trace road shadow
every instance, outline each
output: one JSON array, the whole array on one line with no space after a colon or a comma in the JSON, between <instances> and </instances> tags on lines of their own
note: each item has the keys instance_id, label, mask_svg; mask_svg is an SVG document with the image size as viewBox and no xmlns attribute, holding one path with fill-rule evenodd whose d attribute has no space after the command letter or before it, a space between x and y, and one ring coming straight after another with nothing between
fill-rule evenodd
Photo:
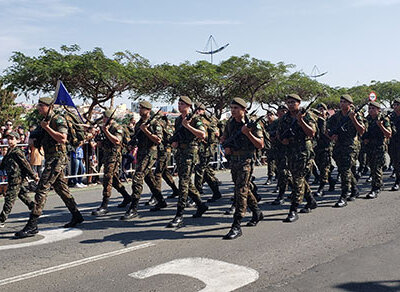
<instances>
[{"instance_id":1,"label":"road shadow","mask_svg":"<svg viewBox=\"0 0 400 292\"><path fill-rule=\"evenodd\" d=\"M395 280L391 281L381 281L359 282L351 282L340 284L333 287L338 288L346 291L355 292L363 292L368 291L379 292L383 292L400 291L400 280Z\"/></svg>"}]
</instances>

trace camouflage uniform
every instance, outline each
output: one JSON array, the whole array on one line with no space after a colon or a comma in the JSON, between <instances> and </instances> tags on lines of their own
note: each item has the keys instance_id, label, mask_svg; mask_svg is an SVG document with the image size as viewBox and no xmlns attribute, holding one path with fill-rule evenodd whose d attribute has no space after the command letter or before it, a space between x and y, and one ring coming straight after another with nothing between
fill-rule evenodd
<instances>
[{"instance_id":1,"label":"camouflage uniform","mask_svg":"<svg viewBox=\"0 0 400 292\"><path fill-rule=\"evenodd\" d=\"M197 163L194 169L195 176L194 179L194 183L197 190L201 193L203 192L203 185L206 181L213 193L213 199L209 201L214 201L215 199L219 199L221 195L219 190L218 181L215 176L215 173L213 169L209 164L212 159L212 155L215 151L217 144L218 140L215 133L219 131L216 119L202 115L203 124L207 131L206 141L201 141L199 144L199 163Z\"/></svg>"},{"instance_id":2,"label":"camouflage uniform","mask_svg":"<svg viewBox=\"0 0 400 292\"><path fill-rule=\"evenodd\" d=\"M316 203L311 193L308 183L305 179L305 175L307 174L309 162L313 156L312 141L310 137L306 136L304 132L298 124L296 117L292 117L290 111L279 119L278 132L278 136L281 140L285 138L289 140L286 151L287 154L288 168L292 175L293 185L291 199L291 204L290 211L297 213L297 207L302 203L304 195L307 202L306 208L311 209L316 207ZM310 126L316 131L316 127L315 122L309 113L307 113L304 118L304 122ZM287 135L289 131L292 135Z\"/></svg>"},{"instance_id":3,"label":"camouflage uniform","mask_svg":"<svg viewBox=\"0 0 400 292\"><path fill-rule=\"evenodd\" d=\"M338 139L334 145L333 152L333 157L337 165L341 180L341 186L342 192L341 197L344 201L348 198L350 190L352 198L358 196L357 182L352 169L355 165L358 147L357 131L347 114L345 117L340 110L328 120L327 124L328 132L332 135L334 134L338 135ZM359 123L363 125L362 119L357 113L356 117Z\"/></svg>"},{"instance_id":4,"label":"camouflage uniform","mask_svg":"<svg viewBox=\"0 0 400 292\"><path fill-rule=\"evenodd\" d=\"M264 122L262 126L263 126L268 135L264 137L264 146L263 151L267 158L267 180L266 184L270 184L275 171L277 171L276 164L276 156L274 152L277 149L273 149L270 133L275 132L276 134L277 123L275 123L276 119L271 123L267 122L269 121Z\"/></svg>"},{"instance_id":5,"label":"camouflage uniform","mask_svg":"<svg viewBox=\"0 0 400 292\"><path fill-rule=\"evenodd\" d=\"M400 181L400 150L399 152L400 146L400 114L399 116L394 112L390 115L390 119L392 131L392 136L389 143L389 153L394 169L395 174L396 176L396 180L394 185L392 189L393 191L397 191L399 189Z\"/></svg>"},{"instance_id":6,"label":"camouflage uniform","mask_svg":"<svg viewBox=\"0 0 400 292\"><path fill-rule=\"evenodd\" d=\"M119 139L120 143L119 145L114 144L106 137L100 142L103 153L101 162L104 166L103 187L103 200L101 206L97 210L92 212L92 214L97 216L106 214L108 212L107 208L111 195L113 186L123 196L124 200L119 207L126 206L130 201L130 196L129 194L121 182L119 177L119 173L122 157L122 147L123 131L122 127L112 120L109 126L108 132Z\"/></svg>"},{"instance_id":7,"label":"camouflage uniform","mask_svg":"<svg viewBox=\"0 0 400 292\"><path fill-rule=\"evenodd\" d=\"M383 133L377 124L377 121L382 120L383 125L386 129L390 130L390 123L389 119L382 117L380 113L375 119L370 116L367 117L368 127L362 138L365 145L365 149L368 159L371 170L371 174L372 180L371 184L372 188L372 191L378 191L382 188L383 182L383 168L385 161L385 154L387 149L387 145L386 140Z\"/></svg>"},{"instance_id":8,"label":"camouflage uniform","mask_svg":"<svg viewBox=\"0 0 400 292\"><path fill-rule=\"evenodd\" d=\"M234 222L231 228L236 228L240 229L240 222L245 215L248 207L253 213L252 221L256 224L263 216L258 206L256 198L252 192L251 183L251 178L253 169L255 153L256 149L252 142L242 133L234 141L234 147L226 146L231 148L230 165L232 180L234 183L234 197L235 205ZM246 117L245 122L238 122L234 119L229 120L225 128L223 136L225 141L239 132L244 125L249 123L249 119ZM263 138L263 133L260 125L258 123L251 131L254 136L258 138Z\"/></svg>"},{"instance_id":9,"label":"camouflage uniform","mask_svg":"<svg viewBox=\"0 0 400 292\"><path fill-rule=\"evenodd\" d=\"M179 190L176 185L172 176L168 168L168 163L171 159L171 150L172 152L171 143L168 141L173 134L173 130L169 122L161 119L159 121L162 128L163 135L163 139L160 145L158 145L158 152L157 157L156 168L154 174L156 183L156 187L159 192L161 192L162 179L164 179L166 183L170 186L173 192L171 197L179 196Z\"/></svg>"},{"instance_id":10,"label":"camouflage uniform","mask_svg":"<svg viewBox=\"0 0 400 292\"><path fill-rule=\"evenodd\" d=\"M25 178L28 177L34 180L36 176L29 163L24 155L23 151L19 148L15 147L16 148L9 148L8 152L4 157L0 165L0 170L5 170L7 174L8 184L7 191L4 199L4 203L3 210L0 214L0 223L5 222L11 212L13 206L15 202L17 196L29 209L33 209L33 202L28 195L28 191L24 184Z\"/></svg>"}]
</instances>

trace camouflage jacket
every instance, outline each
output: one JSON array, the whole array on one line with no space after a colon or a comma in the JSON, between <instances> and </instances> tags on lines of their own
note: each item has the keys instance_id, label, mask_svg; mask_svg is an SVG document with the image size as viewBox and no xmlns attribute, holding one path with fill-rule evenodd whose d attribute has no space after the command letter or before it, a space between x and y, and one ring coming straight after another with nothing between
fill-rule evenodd
<instances>
[{"instance_id":1,"label":"camouflage jacket","mask_svg":"<svg viewBox=\"0 0 400 292\"><path fill-rule=\"evenodd\" d=\"M58 157L65 156L67 151L66 144L62 143L59 143L51 137L51 136L47 131L43 130L43 136L41 141L42 147L43 145L45 159L54 157ZM64 117L59 114L51 113L49 123L50 128L51 128L57 132L68 135L68 126L66 121Z\"/></svg>"},{"instance_id":2,"label":"camouflage jacket","mask_svg":"<svg viewBox=\"0 0 400 292\"><path fill-rule=\"evenodd\" d=\"M113 153L121 153L122 147L123 130L121 126L116 122L112 121L108 129L108 130L112 135L117 137L121 143L117 145L111 142L107 137L102 141L101 141L103 153L104 153L104 156L108 156L112 154Z\"/></svg>"},{"instance_id":3,"label":"camouflage jacket","mask_svg":"<svg viewBox=\"0 0 400 292\"><path fill-rule=\"evenodd\" d=\"M179 141L178 139L179 146L177 147L186 147L186 145L197 146L199 145L200 140L192 133L187 129L182 126L182 116L179 116L175 121L175 134L180 128ZM191 126L199 130L206 132L205 126L204 126L202 118L197 115L194 115L190 123Z\"/></svg>"},{"instance_id":4,"label":"camouflage jacket","mask_svg":"<svg viewBox=\"0 0 400 292\"><path fill-rule=\"evenodd\" d=\"M9 148L7 153L2 160L0 165L0 169L4 170L6 171L9 183L17 182L22 181L26 177L34 179L36 175L35 174L26 158L22 149L16 147L14 148Z\"/></svg>"},{"instance_id":5,"label":"camouflage jacket","mask_svg":"<svg viewBox=\"0 0 400 292\"><path fill-rule=\"evenodd\" d=\"M328 133L333 133L337 135L338 139L334 147L353 147L353 148L357 147L358 139L357 141L358 133L353 123L347 115L343 115L341 111L337 111L332 117L328 119L327 123L327 127ZM362 125L364 124L362 117L358 114L356 114L356 118L358 122Z\"/></svg>"},{"instance_id":6,"label":"camouflage jacket","mask_svg":"<svg viewBox=\"0 0 400 292\"><path fill-rule=\"evenodd\" d=\"M367 148L376 148L380 146L385 146L387 141L386 140L382 131L377 124L377 121L381 119L383 123L383 125L386 129L390 130L390 122L388 118L384 118L379 114L376 118L372 118L369 114L367 117L367 121L368 125L365 132L362 137L363 142L367 145Z\"/></svg>"},{"instance_id":7,"label":"camouflage jacket","mask_svg":"<svg viewBox=\"0 0 400 292\"><path fill-rule=\"evenodd\" d=\"M135 133L138 133L137 137L138 141L137 145L138 149L138 153L142 153L140 154L146 153L151 150L157 151L157 144L150 140L146 134L143 131L139 130L140 126L144 123L147 122L142 119L142 118L136 123L135 128ZM159 121L159 119L153 119L149 125L148 124L148 129L151 133L155 135L161 139L162 142L163 138L163 129Z\"/></svg>"}]
</instances>

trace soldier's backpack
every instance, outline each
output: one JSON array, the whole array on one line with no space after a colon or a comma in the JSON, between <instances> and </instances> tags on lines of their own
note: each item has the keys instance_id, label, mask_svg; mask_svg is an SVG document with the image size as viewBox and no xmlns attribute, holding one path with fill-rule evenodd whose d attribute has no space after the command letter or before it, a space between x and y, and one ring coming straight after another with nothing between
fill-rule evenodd
<instances>
[{"instance_id":1,"label":"soldier's backpack","mask_svg":"<svg viewBox=\"0 0 400 292\"><path fill-rule=\"evenodd\" d=\"M66 121L68 128L68 144L74 149L79 146L80 143L85 140L86 134L84 127L82 126L82 122L76 115L71 112L67 110L63 115Z\"/></svg>"},{"instance_id":2,"label":"soldier's backpack","mask_svg":"<svg viewBox=\"0 0 400 292\"><path fill-rule=\"evenodd\" d=\"M129 152L129 144L131 140L131 135L129 130L127 126L128 125L121 125L123 131L122 140L122 152L125 153Z\"/></svg>"}]
</instances>

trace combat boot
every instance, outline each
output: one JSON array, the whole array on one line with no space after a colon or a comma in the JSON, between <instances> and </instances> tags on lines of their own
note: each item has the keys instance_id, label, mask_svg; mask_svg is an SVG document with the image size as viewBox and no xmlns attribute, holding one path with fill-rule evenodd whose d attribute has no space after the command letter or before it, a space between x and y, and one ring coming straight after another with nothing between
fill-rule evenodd
<instances>
[{"instance_id":1,"label":"combat boot","mask_svg":"<svg viewBox=\"0 0 400 292\"><path fill-rule=\"evenodd\" d=\"M242 235L241 226L240 228L241 218L236 216L234 217L234 221L230 230L223 238L225 240L230 240L235 239L241 236Z\"/></svg>"},{"instance_id":2,"label":"combat boot","mask_svg":"<svg viewBox=\"0 0 400 292\"><path fill-rule=\"evenodd\" d=\"M235 203L233 203L229 209L224 212L225 215L232 215L235 211Z\"/></svg>"},{"instance_id":3,"label":"combat boot","mask_svg":"<svg viewBox=\"0 0 400 292\"><path fill-rule=\"evenodd\" d=\"M152 197L145 203L146 206L151 205L155 205L157 202L156 198L154 196L150 196Z\"/></svg>"},{"instance_id":4,"label":"combat boot","mask_svg":"<svg viewBox=\"0 0 400 292\"><path fill-rule=\"evenodd\" d=\"M400 187L398 182L396 181L393 186L392 185L391 191L398 191Z\"/></svg>"},{"instance_id":5,"label":"combat boot","mask_svg":"<svg viewBox=\"0 0 400 292\"><path fill-rule=\"evenodd\" d=\"M15 238L23 238L35 236L38 232L37 222L39 217L39 216L31 214L29 219L27 223L23 229L19 231L14 234Z\"/></svg>"},{"instance_id":6,"label":"combat boot","mask_svg":"<svg viewBox=\"0 0 400 292\"><path fill-rule=\"evenodd\" d=\"M252 212L252 219L245 225L252 227L257 225L259 221L263 220L264 216L260 209L258 208Z\"/></svg>"},{"instance_id":7,"label":"combat boot","mask_svg":"<svg viewBox=\"0 0 400 292\"><path fill-rule=\"evenodd\" d=\"M367 194L366 198L369 199L373 199L377 198L379 193L380 193L380 190L378 189L374 189L372 190Z\"/></svg>"},{"instance_id":8,"label":"combat boot","mask_svg":"<svg viewBox=\"0 0 400 292\"><path fill-rule=\"evenodd\" d=\"M342 192L342 194L338 201L334 206L334 207L339 208L341 208L347 206L347 198L349 197L349 193L347 192Z\"/></svg>"},{"instance_id":9,"label":"combat boot","mask_svg":"<svg viewBox=\"0 0 400 292\"><path fill-rule=\"evenodd\" d=\"M72 228L76 226L84 221L84 219L80 212L78 211L76 211L72 213L72 218L70 222L64 225L64 228Z\"/></svg>"},{"instance_id":10,"label":"combat boot","mask_svg":"<svg viewBox=\"0 0 400 292\"><path fill-rule=\"evenodd\" d=\"M139 216L137 209L139 201L137 198L132 198L132 200L131 205L130 205L128 210L126 211L124 215L120 217L120 220L125 221L127 221Z\"/></svg>"},{"instance_id":11,"label":"combat boot","mask_svg":"<svg viewBox=\"0 0 400 292\"><path fill-rule=\"evenodd\" d=\"M322 197L325 195L324 186L325 188L325 183L323 182L321 182L318 189L314 194L316 197Z\"/></svg>"},{"instance_id":12,"label":"combat boot","mask_svg":"<svg viewBox=\"0 0 400 292\"><path fill-rule=\"evenodd\" d=\"M311 201L310 199L310 202L306 202L308 203L298 212L303 213L310 213L311 211L312 210L317 208L318 206L318 205L315 199L313 197Z\"/></svg>"},{"instance_id":13,"label":"combat boot","mask_svg":"<svg viewBox=\"0 0 400 292\"><path fill-rule=\"evenodd\" d=\"M222 196L219 190L217 189L214 193L213 191L213 195L212 198L208 199L207 202L212 203L212 202L216 202L218 200L222 198Z\"/></svg>"},{"instance_id":14,"label":"combat boot","mask_svg":"<svg viewBox=\"0 0 400 292\"><path fill-rule=\"evenodd\" d=\"M194 218L198 218L202 217L202 216L209 208L205 203L201 203L197 208L196 213L191 216Z\"/></svg>"},{"instance_id":15,"label":"combat boot","mask_svg":"<svg viewBox=\"0 0 400 292\"><path fill-rule=\"evenodd\" d=\"M176 215L172 221L170 221L166 227L167 228L180 228L184 226L183 215L184 208L178 206Z\"/></svg>"},{"instance_id":16,"label":"combat boot","mask_svg":"<svg viewBox=\"0 0 400 292\"><path fill-rule=\"evenodd\" d=\"M150 211L155 212L153 211L158 211L162 209L167 207L167 204L165 200L161 200L163 201L159 201L155 206L150 209Z\"/></svg>"},{"instance_id":17,"label":"combat boot","mask_svg":"<svg viewBox=\"0 0 400 292\"><path fill-rule=\"evenodd\" d=\"M270 185L272 181L272 176L271 175L269 176L268 177L265 183L263 184L266 185Z\"/></svg>"},{"instance_id":18,"label":"combat boot","mask_svg":"<svg viewBox=\"0 0 400 292\"><path fill-rule=\"evenodd\" d=\"M118 203L117 208L124 208L126 207L131 203L132 199L128 192L124 189L121 193L123 197L123 201L119 204Z\"/></svg>"},{"instance_id":19,"label":"combat boot","mask_svg":"<svg viewBox=\"0 0 400 292\"><path fill-rule=\"evenodd\" d=\"M300 218L299 217L297 213L298 204L296 203L292 203L290 210L287 217L282 221L286 223L291 223L296 221Z\"/></svg>"},{"instance_id":20,"label":"combat boot","mask_svg":"<svg viewBox=\"0 0 400 292\"><path fill-rule=\"evenodd\" d=\"M106 215L109 211L108 210L108 206L109 198L107 197L103 197L103 200L101 206L94 211L92 211L92 215L95 216L102 216Z\"/></svg>"},{"instance_id":21,"label":"combat boot","mask_svg":"<svg viewBox=\"0 0 400 292\"><path fill-rule=\"evenodd\" d=\"M358 189L357 187L353 189L352 190L350 196L347 197L347 201L353 201L357 198L358 198L360 194Z\"/></svg>"}]
</instances>

